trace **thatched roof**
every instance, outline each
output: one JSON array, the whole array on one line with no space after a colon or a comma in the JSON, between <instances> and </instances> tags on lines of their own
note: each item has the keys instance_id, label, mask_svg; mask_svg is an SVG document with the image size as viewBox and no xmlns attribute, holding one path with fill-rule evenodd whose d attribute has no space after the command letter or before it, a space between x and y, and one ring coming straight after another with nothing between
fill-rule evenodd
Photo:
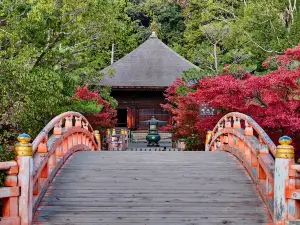
<instances>
[{"instance_id":1,"label":"thatched roof","mask_svg":"<svg viewBox=\"0 0 300 225\"><path fill-rule=\"evenodd\" d=\"M110 66L101 71L104 75L104 79L101 81L101 85L110 85L114 87L166 87L172 84L175 79L182 76L183 71L193 68L199 68L185 59L170 48L157 38L154 32L147 41L142 44L136 49ZM114 75L111 79L109 75L113 69Z\"/></svg>"}]
</instances>

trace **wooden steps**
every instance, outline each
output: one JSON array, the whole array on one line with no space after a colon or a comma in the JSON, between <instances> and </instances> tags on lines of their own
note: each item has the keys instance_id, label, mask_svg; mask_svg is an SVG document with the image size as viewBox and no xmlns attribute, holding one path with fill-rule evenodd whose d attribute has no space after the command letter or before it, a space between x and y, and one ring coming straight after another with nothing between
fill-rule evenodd
<instances>
[{"instance_id":1,"label":"wooden steps","mask_svg":"<svg viewBox=\"0 0 300 225\"><path fill-rule=\"evenodd\" d=\"M263 203L255 189L254 185L239 162L231 155L224 152L183 152L173 151L169 152L157 151L115 151L105 152L79 152L70 158L58 173L43 199L34 217L34 224L53 225L194 225L224 224L245 225L267 224L268 216Z\"/></svg>"}]
</instances>

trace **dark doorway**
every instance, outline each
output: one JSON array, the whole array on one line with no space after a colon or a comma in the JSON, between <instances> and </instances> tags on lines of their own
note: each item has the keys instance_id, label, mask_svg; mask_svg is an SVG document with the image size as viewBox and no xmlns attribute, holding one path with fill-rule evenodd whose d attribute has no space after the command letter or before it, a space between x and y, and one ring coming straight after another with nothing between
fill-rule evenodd
<instances>
[{"instance_id":1,"label":"dark doorway","mask_svg":"<svg viewBox=\"0 0 300 225\"><path fill-rule=\"evenodd\" d=\"M127 127L127 109L118 109L117 111L118 127Z\"/></svg>"}]
</instances>

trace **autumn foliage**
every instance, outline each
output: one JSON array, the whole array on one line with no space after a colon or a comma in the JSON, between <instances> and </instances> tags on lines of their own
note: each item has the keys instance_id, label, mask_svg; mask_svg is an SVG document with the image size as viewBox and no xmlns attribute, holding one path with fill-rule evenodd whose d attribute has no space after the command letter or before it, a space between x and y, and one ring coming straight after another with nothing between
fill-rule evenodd
<instances>
[{"instance_id":1,"label":"autumn foliage","mask_svg":"<svg viewBox=\"0 0 300 225\"><path fill-rule=\"evenodd\" d=\"M203 142L207 130L213 129L220 117L230 112L236 111L249 115L261 125L271 137L276 144L280 135L288 135L292 137L298 149L300 149L299 139L300 131L300 49L300 45L293 49L287 49L284 55L268 58L263 65L267 68L274 69L267 74L262 76L253 75L246 72L239 71L239 77L234 74L229 74L227 70L215 77L201 79L196 86L190 87L180 79L176 80L167 90L165 95L168 103L162 106L174 114L174 124L167 129L175 131L178 138L200 137ZM206 103L218 109L218 116L199 118L199 108L201 103ZM178 92L185 87L191 90L186 95Z\"/></svg>"},{"instance_id":2,"label":"autumn foliage","mask_svg":"<svg viewBox=\"0 0 300 225\"><path fill-rule=\"evenodd\" d=\"M111 128L115 126L117 121L116 117L117 113L116 111L111 105L108 101L104 100L97 91L90 91L87 86L81 87L79 86L74 96L77 99L89 101L94 100L96 104L102 106L102 108L100 112L85 115L88 120L92 125L94 128L102 130L109 128Z\"/></svg>"}]
</instances>

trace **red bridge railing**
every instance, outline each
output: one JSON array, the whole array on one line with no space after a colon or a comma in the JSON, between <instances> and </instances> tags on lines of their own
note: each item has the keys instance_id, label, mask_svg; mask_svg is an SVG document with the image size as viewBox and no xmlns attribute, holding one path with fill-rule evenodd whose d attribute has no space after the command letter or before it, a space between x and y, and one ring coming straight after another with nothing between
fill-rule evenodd
<instances>
[{"instance_id":1,"label":"red bridge railing","mask_svg":"<svg viewBox=\"0 0 300 225\"><path fill-rule=\"evenodd\" d=\"M0 189L0 197L3 201L1 225L31 225L32 216L53 177L70 155L77 151L84 150L101 150L99 132L93 130L89 123L81 114L74 112L67 112L56 117L45 127L31 144L29 135L23 134L18 137L19 142L15 148L18 155L16 161L0 162L0 170L8 171L4 187ZM280 139L280 144L277 148L261 127L249 116L239 113L230 113L223 117L212 131L208 132L206 143L206 151L226 151L236 156L247 170L257 187L275 224L297 224L300 220L300 165L295 164L294 157L294 150L291 144L291 139L285 136Z\"/></svg>"},{"instance_id":2,"label":"red bridge railing","mask_svg":"<svg viewBox=\"0 0 300 225\"><path fill-rule=\"evenodd\" d=\"M64 163L70 155L77 151L90 150L101 150L99 131L94 131L84 116L76 112L66 112L52 119L31 144L29 135L23 134L18 137L19 143L15 146L15 150L18 155L16 161L6 162L0 163L0 170L7 170L8 175L5 182L5 187L0 188L0 197L3 201L1 225L30 225L32 221L32 216L48 187L55 174Z\"/></svg>"},{"instance_id":3,"label":"red bridge railing","mask_svg":"<svg viewBox=\"0 0 300 225\"><path fill-rule=\"evenodd\" d=\"M4 185L5 187L0 188L0 197L2 200L2 216L0 223L1 225L4 224L9 224L11 225L16 224L16 225L20 224L21 220L20 221L19 213L18 202L20 194L20 188L18 184L18 177L19 169L18 165L16 161L10 161L8 162L0 162L0 170L2 170L6 171L7 176Z\"/></svg>"},{"instance_id":4,"label":"red bridge railing","mask_svg":"<svg viewBox=\"0 0 300 225\"><path fill-rule=\"evenodd\" d=\"M294 154L294 149L291 145L292 141L289 137L285 136L279 139L280 146L276 146L262 128L249 116L239 113L234 112L228 114L221 119L213 130L208 132L206 138L206 151L226 151L236 156L248 172L258 189L262 197L273 220L274 224L295 224L300 221L300 165L295 165Z\"/></svg>"}]
</instances>

